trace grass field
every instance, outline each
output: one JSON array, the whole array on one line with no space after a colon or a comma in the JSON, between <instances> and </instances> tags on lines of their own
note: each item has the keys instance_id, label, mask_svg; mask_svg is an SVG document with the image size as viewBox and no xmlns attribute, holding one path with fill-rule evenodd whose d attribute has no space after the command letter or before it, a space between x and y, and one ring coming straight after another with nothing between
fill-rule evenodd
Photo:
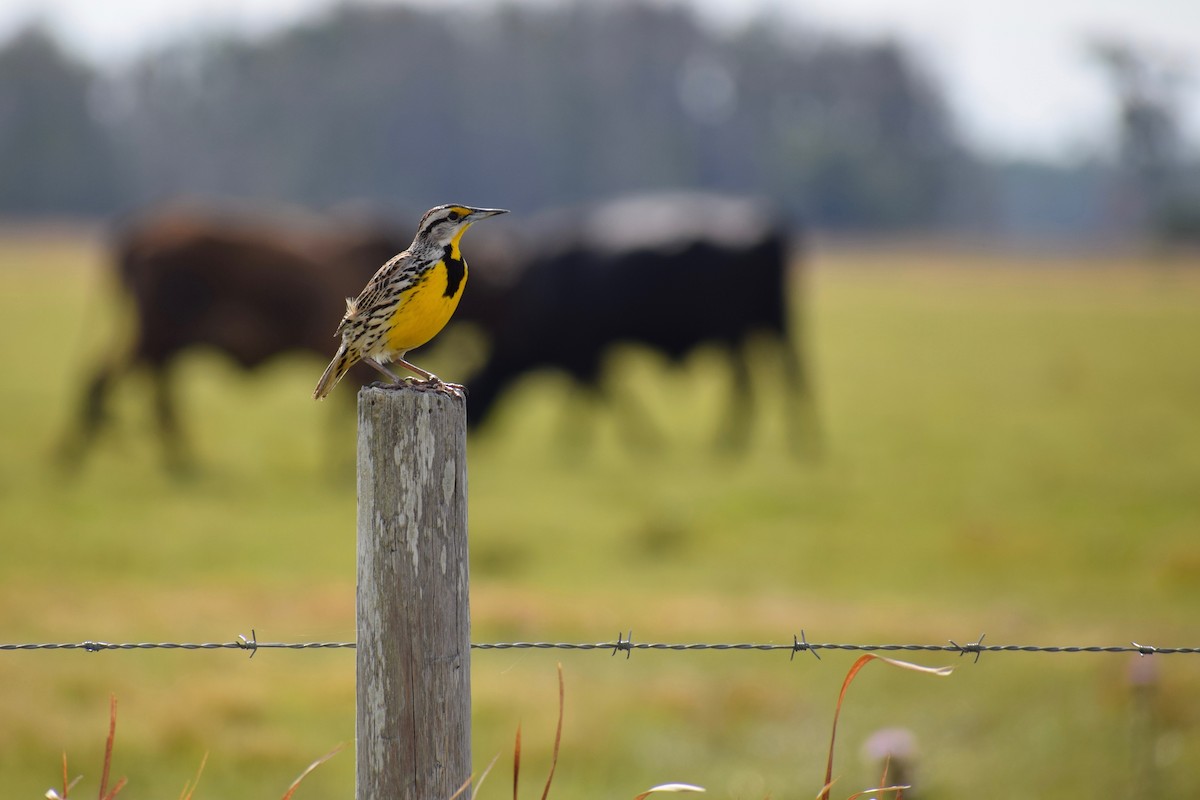
<instances>
[{"instance_id":1,"label":"grass field","mask_svg":"<svg viewBox=\"0 0 1200 800\"><path fill-rule=\"evenodd\" d=\"M677 369L639 351L618 354L612 368L649 409L669 447L632 454L618 436L623 417L605 408L585 413L591 447L563 445L564 416L576 407L562 379L534 377L507 397L494 427L470 442L473 640L605 641L631 628L637 641L788 641L803 628L811 641L969 642L985 631L987 644L1200 644L1200 264L1182 261L1034 259L931 248L818 248L807 281L807 320L825 455L800 461L788 452L777 375L764 352L755 383L764 405L747 455L723 458L710 448L730 376L717 352L701 352ZM248 376L209 353L187 359L178 375L197 469L183 480L163 473L142 380L131 380L116 396L117 427L91 456L65 472L53 464L85 375L116 333L101 252L88 239L21 237L0 244L0 641L228 641L255 628L261 641L354 639L353 419L345 407L308 399L322 364L295 358ZM566 674L566 728L553 798L626 797L666 780L699 783L720 797L816 796L837 690L855 654L707 653L636 652L629 661L602 653L506 651L474 653L475 757L482 768L523 725L525 797L539 789L553 739L558 660ZM196 798L276 798L311 760L354 735L353 652L103 652L0 652L0 783L7 798L39 797L56 782L63 750L88 797L98 784L110 692L120 701L114 773L130 778L121 798L174 798L209 753ZM1158 656L1148 726L1129 686L1135 656L987 654L977 664L945 654L915 654L914 662L959 666L948 680L871 667L852 687L839 729L838 797L871 785L877 774L857 756L861 741L877 727L906 726L918 736L926 797L1197 796L1200 782L1200 656ZM296 799L352 796L353 753L347 749L307 779ZM499 767L482 797L506 796L507 767ZM1136 777L1140 758L1154 764L1152 783Z\"/></svg>"}]
</instances>

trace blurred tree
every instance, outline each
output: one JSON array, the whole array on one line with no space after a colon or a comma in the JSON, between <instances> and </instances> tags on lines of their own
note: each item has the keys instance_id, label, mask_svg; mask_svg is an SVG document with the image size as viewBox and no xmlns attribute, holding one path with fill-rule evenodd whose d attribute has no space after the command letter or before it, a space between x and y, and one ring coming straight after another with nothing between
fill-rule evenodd
<instances>
[{"instance_id":1,"label":"blurred tree","mask_svg":"<svg viewBox=\"0 0 1200 800\"><path fill-rule=\"evenodd\" d=\"M925 228L943 219L956 175L970 159L958 142L935 83L899 44L844 42L765 20L741 30L712 30L686 8L648 2L576 3L549 6L516 4L487 9L422 10L401 6L340 5L321 17L258 41L218 38L185 42L151 54L105 83L104 117L130 181L130 197L143 204L185 192L292 201L321 206L356 198L405 207L424 207L452 196L528 210L642 189L695 188L764 194L819 225L848 229ZM86 97L84 76L74 94Z\"/></svg>"},{"instance_id":2,"label":"blurred tree","mask_svg":"<svg viewBox=\"0 0 1200 800\"><path fill-rule=\"evenodd\" d=\"M69 58L44 29L35 25L17 33L0 51L0 213L18 216L44 214L94 214L110 211L120 199L119 172L108 136L93 112L91 100L97 77L88 67Z\"/></svg>"},{"instance_id":3,"label":"blurred tree","mask_svg":"<svg viewBox=\"0 0 1200 800\"><path fill-rule=\"evenodd\" d=\"M1189 76L1183 60L1119 39L1095 40L1091 45L1092 55L1106 72L1116 101L1118 138L1117 165L1119 170L1117 211L1120 222L1139 230L1168 239L1200 239L1200 190L1196 163L1189 163L1181 132L1181 88Z\"/></svg>"}]
</instances>

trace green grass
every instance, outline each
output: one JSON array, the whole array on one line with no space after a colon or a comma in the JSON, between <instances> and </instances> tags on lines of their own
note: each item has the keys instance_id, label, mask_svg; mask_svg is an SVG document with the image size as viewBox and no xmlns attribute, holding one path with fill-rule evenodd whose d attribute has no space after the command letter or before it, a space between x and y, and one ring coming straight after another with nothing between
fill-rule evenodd
<instances>
[{"instance_id":1,"label":"green grass","mask_svg":"<svg viewBox=\"0 0 1200 800\"><path fill-rule=\"evenodd\" d=\"M711 447L730 378L719 352L701 352L677 369L644 352L624 351L612 361L612 376L647 409L669 447L632 453L621 436L629 418L608 408L585 410L559 377L532 377L506 398L492 429L469 443L474 640L603 640L631 627L637 641L787 641L803 627L812 641L970 641L985 631L988 643L1198 645L1200 607L1200 271L1195 264L1114 258L1094 265L936 250L818 249L806 299L825 457L798 461L784 444L784 407L768 352L761 352L754 387L763 402L751 449L743 458L720 457ZM343 406L308 400L321 364L296 358L248 376L210 353L187 358L178 374L190 441L200 467L182 480L163 473L142 379L131 380L115 397L116 429L73 471L53 466L84 376L105 353L117 330L99 250L87 240L19 238L0 246L0 641L228 641L255 628L261 640L348 640L354 637L353 419ZM673 653L637 652L628 661L599 653L475 652L475 757L482 768L523 723L526 794L540 785L553 741L557 660L566 673L566 726L554 797L630 796L661 781L688 781L730 798L817 794L837 690L854 654ZM98 783L110 691L120 699L114 771L131 779L122 797L175 797L209 752L196 798L276 798L311 760L354 735L353 652L182 652L0 653L0 778L9 797L38 797L55 782L64 749L87 797ZM1099 655L986 654L979 663L933 653L913 661L962 664L948 681L885 670L863 674L851 690L839 729L839 797L870 785L878 776L856 756L859 743L876 727L906 725L918 735L929 796L989 798L1130 793L1131 657ZM1159 796L1193 796L1199 789L1200 658L1157 656ZM354 754L347 749L308 778L296 797L351 796ZM459 378L446 348L422 361ZM484 796L504 796L506 778L491 778Z\"/></svg>"}]
</instances>

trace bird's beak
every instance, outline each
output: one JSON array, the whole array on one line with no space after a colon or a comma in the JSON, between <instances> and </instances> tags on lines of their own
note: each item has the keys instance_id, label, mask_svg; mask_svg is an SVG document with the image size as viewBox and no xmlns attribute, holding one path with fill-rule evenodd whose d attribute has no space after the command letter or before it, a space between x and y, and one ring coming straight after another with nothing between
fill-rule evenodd
<instances>
[{"instance_id":1,"label":"bird's beak","mask_svg":"<svg viewBox=\"0 0 1200 800\"><path fill-rule=\"evenodd\" d=\"M472 208L470 210L470 215L473 221L502 214L509 213L506 209Z\"/></svg>"}]
</instances>

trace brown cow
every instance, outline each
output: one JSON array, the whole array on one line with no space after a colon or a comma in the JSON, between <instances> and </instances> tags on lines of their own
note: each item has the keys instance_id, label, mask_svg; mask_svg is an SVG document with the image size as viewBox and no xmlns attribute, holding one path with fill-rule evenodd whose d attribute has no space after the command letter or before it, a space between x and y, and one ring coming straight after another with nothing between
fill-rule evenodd
<instances>
[{"instance_id":1,"label":"brown cow","mask_svg":"<svg viewBox=\"0 0 1200 800\"><path fill-rule=\"evenodd\" d=\"M245 369L252 369L277 355L299 351L329 358L337 345L332 331L344 311L344 297L353 296L381 264L404 248L408 242L379 226L347 226L339 230L320 225L288 226L276 221L248 221L210 212L170 211L137 220L119 230L113 247L119 281L132 299L136 325L129 351L99 368L85 386L79 433L68 450L76 458L91 446L106 421L107 397L115 380L136 367L146 367L153 379L157 420L169 465L182 466L186 459L170 381L170 369L176 358L192 348L209 347L227 355ZM351 374L360 385L372 378L369 369Z\"/></svg>"}]
</instances>

